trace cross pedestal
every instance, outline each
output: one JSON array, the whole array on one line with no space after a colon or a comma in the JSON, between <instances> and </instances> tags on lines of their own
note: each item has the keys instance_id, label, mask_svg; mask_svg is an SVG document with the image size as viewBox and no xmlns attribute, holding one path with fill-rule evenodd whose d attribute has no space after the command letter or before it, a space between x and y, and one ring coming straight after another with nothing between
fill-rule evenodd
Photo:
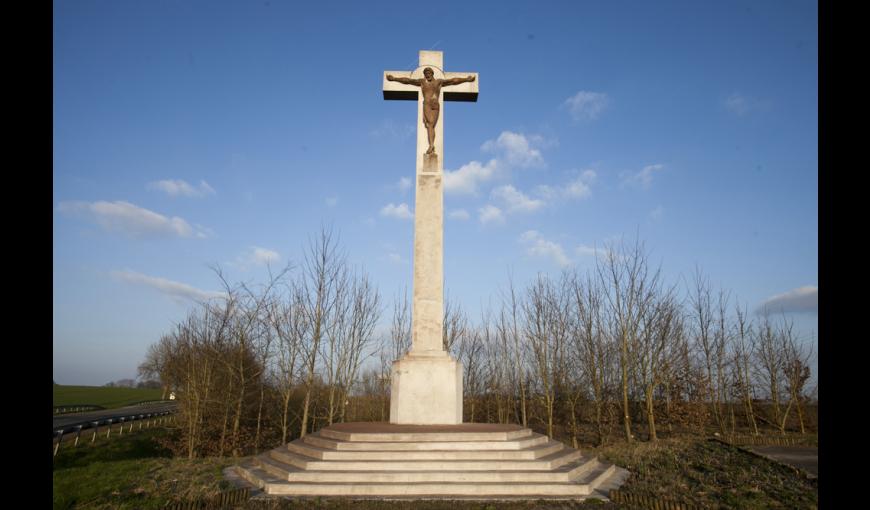
<instances>
[{"instance_id":1,"label":"cross pedestal","mask_svg":"<svg viewBox=\"0 0 870 510\"><path fill-rule=\"evenodd\" d=\"M423 96L420 86L386 80L387 75L414 80L423 79L423 71L427 66L433 70L435 79L448 80L472 75L477 78L476 73L444 73L443 68L443 53L436 51L419 51L419 68L412 71L385 71L383 79L384 100L416 100L418 108L416 174L412 328L412 347L404 357L392 364L390 422L396 424L416 424L437 425L462 423L462 365L443 348L443 147L444 101L477 101L478 81L443 86L439 94L440 114L435 127L434 154L424 154L429 146L427 132L424 126Z\"/></svg>"}]
</instances>

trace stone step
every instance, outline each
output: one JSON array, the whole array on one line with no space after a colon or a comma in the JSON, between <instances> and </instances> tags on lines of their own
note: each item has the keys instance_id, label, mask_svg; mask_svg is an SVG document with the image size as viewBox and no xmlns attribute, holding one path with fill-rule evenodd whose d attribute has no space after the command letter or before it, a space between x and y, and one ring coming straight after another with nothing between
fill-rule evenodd
<instances>
[{"instance_id":1,"label":"stone step","mask_svg":"<svg viewBox=\"0 0 870 510\"><path fill-rule=\"evenodd\" d=\"M411 471L407 472L395 471L307 471L281 462L265 454L255 457L262 470L266 471L278 479L293 482L360 483L475 482L525 483L529 482L544 483L548 482L552 483L578 481L584 481L588 478L587 474L596 470L601 464L594 458L582 457L555 470L549 471Z\"/></svg>"},{"instance_id":2,"label":"stone step","mask_svg":"<svg viewBox=\"0 0 870 510\"><path fill-rule=\"evenodd\" d=\"M563 443L556 441L551 441L520 450L426 450L422 451L412 450L381 450L357 451L337 450L319 447L298 439L286 445L290 451L315 459L324 460L350 460L383 461L399 460L403 461L420 460L531 460L541 458L563 449Z\"/></svg>"},{"instance_id":3,"label":"stone step","mask_svg":"<svg viewBox=\"0 0 870 510\"><path fill-rule=\"evenodd\" d=\"M281 481L294 481L290 478L296 473L319 473L321 472L305 471L300 469L292 465L284 463L272 457L267 453L257 455L253 459L260 469L275 477ZM311 481L317 481L313 479Z\"/></svg>"},{"instance_id":4,"label":"stone step","mask_svg":"<svg viewBox=\"0 0 870 510\"><path fill-rule=\"evenodd\" d=\"M252 458L235 467L239 476L270 494L290 496L325 496L447 499L454 498L584 498L594 492L619 487L625 480L627 472L516 425L475 424L445 425L398 425L381 423L338 424Z\"/></svg>"},{"instance_id":5,"label":"stone step","mask_svg":"<svg viewBox=\"0 0 870 510\"><path fill-rule=\"evenodd\" d=\"M613 464L605 464L598 461L598 466L588 473L584 482L588 484L591 489L595 489L616 472L617 466Z\"/></svg>"},{"instance_id":6,"label":"stone step","mask_svg":"<svg viewBox=\"0 0 870 510\"><path fill-rule=\"evenodd\" d=\"M377 450L400 451L451 450L519 450L549 442L547 436L535 433L521 439L511 440L487 441L483 440L473 441L425 441L403 442L367 442L340 440L322 436L318 433L309 434L304 437L304 442L321 448L345 451L370 451Z\"/></svg>"},{"instance_id":7,"label":"stone step","mask_svg":"<svg viewBox=\"0 0 870 510\"><path fill-rule=\"evenodd\" d=\"M433 441L448 442L491 441L507 441L525 438L533 434L532 430L525 428L519 428L507 431L485 432L462 431L454 432L354 432L342 430L338 430L333 426L319 430L320 437L356 442L429 442Z\"/></svg>"},{"instance_id":8,"label":"stone step","mask_svg":"<svg viewBox=\"0 0 870 510\"><path fill-rule=\"evenodd\" d=\"M405 453L400 451L394 460L317 460L284 447L279 447L269 452L269 457L286 464L305 470L332 471L507 471L512 470L545 471L552 470L576 460L582 456L579 451L564 447L558 451L533 460L406 460L401 456Z\"/></svg>"},{"instance_id":9,"label":"stone step","mask_svg":"<svg viewBox=\"0 0 870 510\"><path fill-rule=\"evenodd\" d=\"M564 497L587 496L593 490L588 484L562 483L440 483L318 483L300 482L298 483L264 483L264 491L272 495L317 496L385 496L408 497L440 497L463 496L486 497L547 497L560 496Z\"/></svg>"},{"instance_id":10,"label":"stone step","mask_svg":"<svg viewBox=\"0 0 870 510\"><path fill-rule=\"evenodd\" d=\"M266 484L275 484L286 483L286 480L260 467L263 465L255 461L253 462L250 461L234 466L236 473L250 483L259 488L264 488Z\"/></svg>"}]
</instances>

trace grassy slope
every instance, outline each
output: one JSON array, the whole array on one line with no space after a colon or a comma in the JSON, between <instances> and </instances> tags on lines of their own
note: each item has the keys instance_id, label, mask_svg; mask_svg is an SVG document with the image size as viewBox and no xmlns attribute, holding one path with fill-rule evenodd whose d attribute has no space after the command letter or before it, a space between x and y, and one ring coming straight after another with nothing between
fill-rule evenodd
<instances>
[{"instance_id":1,"label":"grassy slope","mask_svg":"<svg viewBox=\"0 0 870 510\"><path fill-rule=\"evenodd\" d=\"M75 448L62 448L55 460L53 472L53 509L160 509L173 500L182 500L211 495L230 487L222 478L222 469L234 462L230 459L174 459L154 440L167 433L159 428L134 432L128 436L99 440L94 445L86 442Z\"/></svg>"},{"instance_id":2,"label":"grassy slope","mask_svg":"<svg viewBox=\"0 0 870 510\"><path fill-rule=\"evenodd\" d=\"M53 387L53 406L77 404L85 404L98 405L108 408L115 408L146 400L159 400L163 394L161 389L122 388L79 386L65 386L59 385Z\"/></svg>"},{"instance_id":3,"label":"grassy slope","mask_svg":"<svg viewBox=\"0 0 870 510\"><path fill-rule=\"evenodd\" d=\"M603 460L615 463L632 471L632 476L621 489L625 491L674 500L707 508L766 509L770 508L797 509L818 507L818 482L805 479L795 474L793 470L754 456L731 446L701 438L679 437L660 440L657 444L646 442L636 442L632 445L622 442L592 450Z\"/></svg>"}]
</instances>

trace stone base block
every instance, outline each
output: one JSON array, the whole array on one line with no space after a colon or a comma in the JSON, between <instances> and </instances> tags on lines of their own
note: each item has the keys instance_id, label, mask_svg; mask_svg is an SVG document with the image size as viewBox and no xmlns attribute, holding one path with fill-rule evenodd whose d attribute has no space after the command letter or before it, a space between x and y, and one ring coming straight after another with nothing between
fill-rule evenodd
<instances>
[{"instance_id":1,"label":"stone base block","mask_svg":"<svg viewBox=\"0 0 870 510\"><path fill-rule=\"evenodd\" d=\"M453 425L462 423L462 405L463 401L462 378L462 364L442 351L430 355L411 353L393 363L391 381L390 423L397 424L430 425Z\"/></svg>"}]
</instances>

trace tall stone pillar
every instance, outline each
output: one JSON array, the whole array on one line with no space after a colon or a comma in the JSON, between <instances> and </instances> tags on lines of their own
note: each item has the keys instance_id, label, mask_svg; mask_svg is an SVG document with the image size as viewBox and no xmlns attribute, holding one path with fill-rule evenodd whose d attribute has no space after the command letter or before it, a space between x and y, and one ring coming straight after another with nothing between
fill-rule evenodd
<instances>
[{"instance_id":1,"label":"tall stone pillar","mask_svg":"<svg viewBox=\"0 0 870 510\"><path fill-rule=\"evenodd\" d=\"M444 90L438 99L442 109L436 127L435 154L424 154L428 147L427 131L423 126L423 94L418 94L418 117L416 171L414 257L413 277L412 348L401 360L395 361L392 368L390 422L398 424L462 424L462 365L445 351L443 344L443 161ZM426 67L432 67L436 78L444 78L442 52L420 51L419 69L411 75L419 73Z\"/></svg>"}]
</instances>

